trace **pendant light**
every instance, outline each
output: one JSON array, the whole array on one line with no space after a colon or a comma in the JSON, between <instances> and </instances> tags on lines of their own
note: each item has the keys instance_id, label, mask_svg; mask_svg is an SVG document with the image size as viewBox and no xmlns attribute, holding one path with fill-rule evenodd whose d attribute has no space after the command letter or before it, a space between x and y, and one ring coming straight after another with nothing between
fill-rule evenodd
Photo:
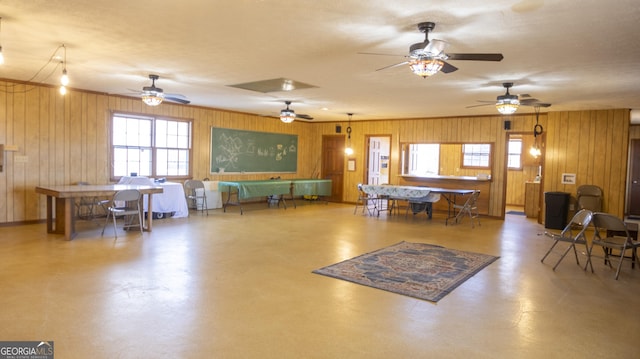
<instances>
[{"instance_id":1,"label":"pendant light","mask_svg":"<svg viewBox=\"0 0 640 359\"><path fill-rule=\"evenodd\" d=\"M353 154L354 152L353 148L351 146L351 134L352 130L351 125L352 113L348 113L348 126L346 130L346 131L348 135L347 143L347 147L345 149L345 154L349 156Z\"/></svg>"}]
</instances>

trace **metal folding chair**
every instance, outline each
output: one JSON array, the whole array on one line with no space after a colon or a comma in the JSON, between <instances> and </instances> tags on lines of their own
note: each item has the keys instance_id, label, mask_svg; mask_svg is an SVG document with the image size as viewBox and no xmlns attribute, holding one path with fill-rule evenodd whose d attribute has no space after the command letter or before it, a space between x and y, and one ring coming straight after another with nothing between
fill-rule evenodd
<instances>
[{"instance_id":1,"label":"metal folding chair","mask_svg":"<svg viewBox=\"0 0 640 359\"><path fill-rule=\"evenodd\" d=\"M117 191L114 195L108 208L106 220L101 234L102 236L109 222L109 218L112 217L115 236L117 239L117 230L116 217L122 216L124 219L123 229L135 227L139 227L141 234L143 230L142 223L142 211L140 203L141 201L141 193L137 190L133 189ZM132 220L136 217L138 221L136 225Z\"/></svg>"},{"instance_id":2,"label":"metal folding chair","mask_svg":"<svg viewBox=\"0 0 640 359\"><path fill-rule=\"evenodd\" d=\"M596 212L593 216L592 222L595 228L594 236L588 249L588 260L585 266L585 271L589 265L593 274L593 270L592 257L594 257L593 250L594 246L598 246L602 247L604 254L604 261L612 269L611 259L618 256L618 261L615 278L617 280L619 276L622 263L625 258L630 258L632 261L632 268L634 268L636 262L640 262L637 252L638 247L640 247L640 242L632 238L623 220L611 214ZM626 253L630 249L631 255L626 257ZM619 255L613 253L614 250L619 251Z\"/></svg>"},{"instance_id":3,"label":"metal folding chair","mask_svg":"<svg viewBox=\"0 0 640 359\"><path fill-rule=\"evenodd\" d=\"M585 233L591 222L593 214L590 210L582 209L575 214L569 224L559 233L545 232L545 235L555 241L540 261L543 262L560 242L564 242L570 244L562 253L553 268L554 271L570 250L573 249L577 265L580 265L577 251L576 244L580 244L585 245L585 249L588 253L587 243Z\"/></svg>"},{"instance_id":4,"label":"metal folding chair","mask_svg":"<svg viewBox=\"0 0 640 359\"><path fill-rule=\"evenodd\" d=\"M474 219L476 220L479 226L480 226L479 214L477 206L477 200L480 194L480 190L475 190L469 197L465 203L461 205L454 204L452 209L459 211L455 217L455 223L459 223L467 214L471 221L472 229L474 226Z\"/></svg>"},{"instance_id":5,"label":"metal folding chair","mask_svg":"<svg viewBox=\"0 0 640 359\"><path fill-rule=\"evenodd\" d=\"M371 196L362 190L362 184L357 184L358 192L358 197L356 203L355 209L354 210L354 214L356 214L359 206L361 206L363 215L366 208L369 215L373 215L372 209L374 212L376 208L376 202L379 198ZM370 206L373 205L373 208Z\"/></svg>"}]
</instances>

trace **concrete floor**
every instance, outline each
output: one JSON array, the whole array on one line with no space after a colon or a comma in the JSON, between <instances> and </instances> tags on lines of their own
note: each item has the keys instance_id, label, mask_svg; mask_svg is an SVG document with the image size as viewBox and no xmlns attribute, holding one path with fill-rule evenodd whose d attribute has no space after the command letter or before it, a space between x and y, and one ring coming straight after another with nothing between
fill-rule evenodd
<instances>
[{"instance_id":1,"label":"concrete floor","mask_svg":"<svg viewBox=\"0 0 640 359\"><path fill-rule=\"evenodd\" d=\"M546 230L532 219L510 214L505 221L483 218L481 226L472 229L467 219L460 224L446 226L438 212L431 221L421 215L372 217L353 213L353 205L307 203L286 210L251 204L241 216L236 208L210 211L209 217L192 211L190 218L156 220L152 233L121 232L115 241L112 227L101 237L102 220L78 223L79 234L73 241L64 241L60 235L47 234L45 224L0 227L0 340L54 340L56 358L484 358L639 358L640 352L640 270L625 263L619 280L614 280L614 271L595 260L595 273L585 272L568 256L555 272L551 269L555 256L543 264L539 261L552 242L541 234ZM311 273L315 269L387 246L401 241L430 243L458 249L501 256L436 304Z\"/></svg>"}]
</instances>

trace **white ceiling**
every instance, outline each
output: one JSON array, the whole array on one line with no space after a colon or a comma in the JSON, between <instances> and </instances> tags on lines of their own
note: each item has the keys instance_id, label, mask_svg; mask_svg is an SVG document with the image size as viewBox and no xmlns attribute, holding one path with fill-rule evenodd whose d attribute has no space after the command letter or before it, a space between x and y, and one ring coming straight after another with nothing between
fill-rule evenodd
<instances>
[{"instance_id":1,"label":"white ceiling","mask_svg":"<svg viewBox=\"0 0 640 359\"><path fill-rule=\"evenodd\" d=\"M70 87L114 94L128 94L150 84L148 73L161 75L156 85L166 92L186 95L195 105L276 117L286 100L293 100L292 110L315 117L315 121L345 121L349 112L354 113L353 120L496 114L494 106L466 108L480 100L493 100L504 92L502 82L515 82L512 93L527 94L552 105L549 111L625 108L640 109L640 1L563 0L439 0L232 0L222 1L200 0L164 1L132 0L1 0L0 5L0 42L6 63L0 67L0 77L27 81L44 68L33 81L57 85L61 69L57 60L45 66L58 46L65 43ZM449 41L448 53L502 53L505 59L499 62L449 61L460 70L449 74L439 73L426 79L416 76L405 66L375 70L405 60L410 45L425 40L415 25L426 20L437 24L429 38ZM286 92L262 93L235 88L228 85L285 77L317 87ZM519 111L533 112L533 107L522 107ZM361 52L396 55L366 55Z\"/></svg>"}]
</instances>

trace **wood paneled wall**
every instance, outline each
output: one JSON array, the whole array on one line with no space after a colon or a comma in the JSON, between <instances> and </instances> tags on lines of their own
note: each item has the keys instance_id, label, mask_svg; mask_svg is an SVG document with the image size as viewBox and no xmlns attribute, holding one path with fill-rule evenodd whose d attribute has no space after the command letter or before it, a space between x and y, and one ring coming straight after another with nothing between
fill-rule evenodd
<instances>
[{"instance_id":1,"label":"wood paneled wall","mask_svg":"<svg viewBox=\"0 0 640 359\"><path fill-rule=\"evenodd\" d=\"M546 137L546 147L544 151L543 182L543 192L562 192L571 193L574 200L577 187L584 184L596 185L603 189L603 211L622 217L624 217L630 125L630 111L624 109L614 110L583 111L567 112L549 112L547 123L545 127ZM571 173L576 174L576 184L562 184L561 178L564 173Z\"/></svg>"},{"instance_id":2,"label":"wood paneled wall","mask_svg":"<svg viewBox=\"0 0 640 359\"><path fill-rule=\"evenodd\" d=\"M83 181L94 183L109 183L108 137L110 113L116 111L194 119L193 158L193 178L221 179L262 179L269 174L213 174L209 172L210 126L271 132L297 134L299 138L298 173L282 174L283 178L304 178L320 171L322 134L335 134L335 123L297 121L287 125L277 119L200 107L168 104L150 108L137 99L73 90L62 98L55 87L0 81L0 144L17 145L18 152L6 152L4 171L0 173L0 224L45 219L45 197L35 193L34 188L39 185L60 185ZM618 215L623 215L629 132L629 109L573 112L552 112L541 114L539 120L546 132L546 149L542 191L562 191L574 193L576 186L584 183L600 185L605 191L604 209ZM355 173L345 171L344 202L354 202L357 197L357 184L365 180L365 135L391 135L390 183L399 183L399 142L494 142L494 170L492 176L489 216L503 217L508 178L505 164L507 133L503 127L504 116L493 116L410 119L390 119L386 121L353 121L351 138L357 164ZM507 117L512 122L511 131L522 132L532 131L536 114L519 114ZM560 180L562 173L576 173L578 183L574 185L561 185ZM346 127L346 120L340 124Z\"/></svg>"},{"instance_id":3,"label":"wood paneled wall","mask_svg":"<svg viewBox=\"0 0 640 359\"><path fill-rule=\"evenodd\" d=\"M0 81L0 143L18 146L18 151L5 153L4 171L0 173L0 223L25 222L46 219L46 197L35 193L34 187L41 185L64 185L83 181L91 183L109 183L109 132L110 116L113 111L141 114L149 114L179 118L193 119L193 177L199 179L208 178L212 180L227 179L265 179L274 174L213 174L209 172L210 130L212 126L269 132L297 134L300 145L298 156L298 172L294 174L280 174L282 178L311 177L318 161L321 142L311 124L299 121L286 125L278 119L199 107L165 103L157 107L146 106L138 99L81 91L70 90L65 96L59 95L57 88L53 87Z\"/></svg>"}]
</instances>

